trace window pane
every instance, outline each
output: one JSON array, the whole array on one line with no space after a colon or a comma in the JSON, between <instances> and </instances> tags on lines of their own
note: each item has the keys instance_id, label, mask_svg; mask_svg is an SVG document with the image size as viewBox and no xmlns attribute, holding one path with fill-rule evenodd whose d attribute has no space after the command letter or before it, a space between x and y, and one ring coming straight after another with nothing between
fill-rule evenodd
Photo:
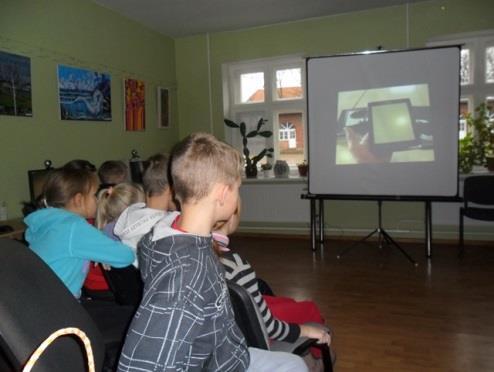
<instances>
[{"instance_id":1,"label":"window pane","mask_svg":"<svg viewBox=\"0 0 494 372\"><path fill-rule=\"evenodd\" d=\"M460 70L461 80L461 85L465 85L470 84L472 83L471 78L471 67L470 54L470 50L468 49L462 49L461 52L461 66Z\"/></svg>"},{"instance_id":2,"label":"window pane","mask_svg":"<svg viewBox=\"0 0 494 372\"><path fill-rule=\"evenodd\" d=\"M469 102L467 99L463 99L461 100L460 101L460 110L459 131L459 137L460 139L464 138L467 132L465 115L470 111L469 108Z\"/></svg>"},{"instance_id":3,"label":"window pane","mask_svg":"<svg viewBox=\"0 0 494 372\"><path fill-rule=\"evenodd\" d=\"M241 103L245 103L264 102L264 72L253 73L241 74L240 78L241 98Z\"/></svg>"},{"instance_id":4,"label":"window pane","mask_svg":"<svg viewBox=\"0 0 494 372\"><path fill-rule=\"evenodd\" d=\"M303 94L302 90L301 77L301 68L294 68L290 69L276 70L276 99L291 99L302 98Z\"/></svg>"},{"instance_id":5,"label":"window pane","mask_svg":"<svg viewBox=\"0 0 494 372\"><path fill-rule=\"evenodd\" d=\"M284 140L280 140L278 145L279 151L278 159L287 161L289 165L294 166L299 163L303 162L305 158L304 153L305 142L303 117L301 112L297 112L293 113L282 113L278 115L278 129L280 133L280 137ZM281 135L283 132L283 138Z\"/></svg>"},{"instance_id":6,"label":"window pane","mask_svg":"<svg viewBox=\"0 0 494 372\"><path fill-rule=\"evenodd\" d=\"M494 46L493 46L486 48L486 82L489 83L494 83Z\"/></svg>"},{"instance_id":7,"label":"window pane","mask_svg":"<svg viewBox=\"0 0 494 372\"><path fill-rule=\"evenodd\" d=\"M489 122L492 123L494 123L494 97L487 97L486 100L487 110L487 114L489 118Z\"/></svg>"}]
</instances>

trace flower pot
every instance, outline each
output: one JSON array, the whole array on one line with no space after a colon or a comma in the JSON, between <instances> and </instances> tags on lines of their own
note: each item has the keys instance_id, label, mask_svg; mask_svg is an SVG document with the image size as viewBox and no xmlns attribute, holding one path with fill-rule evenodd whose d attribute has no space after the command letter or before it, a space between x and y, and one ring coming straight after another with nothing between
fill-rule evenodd
<instances>
[{"instance_id":1,"label":"flower pot","mask_svg":"<svg viewBox=\"0 0 494 372\"><path fill-rule=\"evenodd\" d=\"M271 176L271 170L269 169L265 170L264 168L262 171L262 173L265 179L266 178L270 178Z\"/></svg>"},{"instance_id":2,"label":"flower pot","mask_svg":"<svg viewBox=\"0 0 494 372\"><path fill-rule=\"evenodd\" d=\"M297 165L299 174L302 177L307 177L308 173L308 164L299 164Z\"/></svg>"},{"instance_id":3,"label":"flower pot","mask_svg":"<svg viewBox=\"0 0 494 372\"><path fill-rule=\"evenodd\" d=\"M274 166L274 174L276 178L288 178L289 173L290 169L288 164L286 161L282 160L277 160Z\"/></svg>"},{"instance_id":4,"label":"flower pot","mask_svg":"<svg viewBox=\"0 0 494 372\"><path fill-rule=\"evenodd\" d=\"M257 178L257 172L258 174L257 166L253 165L254 166L246 166L245 168L245 172L246 178Z\"/></svg>"}]
</instances>

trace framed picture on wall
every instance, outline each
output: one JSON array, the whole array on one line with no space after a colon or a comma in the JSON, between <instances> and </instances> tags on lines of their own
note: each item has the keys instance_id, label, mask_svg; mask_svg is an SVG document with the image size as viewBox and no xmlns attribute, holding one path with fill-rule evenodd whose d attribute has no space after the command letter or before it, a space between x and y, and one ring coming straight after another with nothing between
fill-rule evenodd
<instances>
[{"instance_id":1,"label":"framed picture on wall","mask_svg":"<svg viewBox=\"0 0 494 372\"><path fill-rule=\"evenodd\" d=\"M124 114L125 118L125 127L126 131L145 131L145 85L143 81L132 79L124 79L124 91L125 95L124 99L125 105L125 110Z\"/></svg>"},{"instance_id":2,"label":"framed picture on wall","mask_svg":"<svg viewBox=\"0 0 494 372\"><path fill-rule=\"evenodd\" d=\"M23 116L30 117L32 115L31 80L31 71L30 58L15 54L0 51L0 115Z\"/></svg>"},{"instance_id":3,"label":"framed picture on wall","mask_svg":"<svg viewBox=\"0 0 494 372\"><path fill-rule=\"evenodd\" d=\"M101 121L112 121L111 102L111 78L109 74L68 66L58 65L58 80L59 98L60 114L62 120Z\"/></svg>"},{"instance_id":4,"label":"framed picture on wall","mask_svg":"<svg viewBox=\"0 0 494 372\"><path fill-rule=\"evenodd\" d=\"M170 114L170 92L168 88L158 87L157 90L157 97L158 119L158 128L169 128L171 119Z\"/></svg>"}]
</instances>

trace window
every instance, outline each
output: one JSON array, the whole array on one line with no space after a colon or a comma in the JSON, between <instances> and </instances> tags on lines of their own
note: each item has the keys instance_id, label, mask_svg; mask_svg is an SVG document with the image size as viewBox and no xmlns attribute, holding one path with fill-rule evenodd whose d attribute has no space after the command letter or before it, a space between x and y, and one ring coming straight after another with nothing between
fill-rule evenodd
<instances>
[{"instance_id":1,"label":"window","mask_svg":"<svg viewBox=\"0 0 494 372\"><path fill-rule=\"evenodd\" d=\"M462 45L461 56L460 76L461 88L460 106L459 137L462 138L466 135L468 128L466 128L465 114L468 112L472 113L480 103L485 102L489 108L490 117L494 120L494 31L479 32L481 33L458 35L448 38L442 38L429 42L427 46L454 45Z\"/></svg>"},{"instance_id":2,"label":"window","mask_svg":"<svg viewBox=\"0 0 494 372\"><path fill-rule=\"evenodd\" d=\"M494 46L490 46L485 49L485 67L486 65L485 71L486 71L485 75L485 79L486 83L494 83Z\"/></svg>"},{"instance_id":3,"label":"window","mask_svg":"<svg viewBox=\"0 0 494 372\"><path fill-rule=\"evenodd\" d=\"M460 66L460 81L461 85L467 85L472 83L472 78L471 73L472 69L470 63L470 50L468 49L463 49L461 50L460 61L461 65Z\"/></svg>"},{"instance_id":4,"label":"window","mask_svg":"<svg viewBox=\"0 0 494 372\"><path fill-rule=\"evenodd\" d=\"M459 131L459 137L460 139L464 138L467 132L465 115L469 112L471 112L471 105L468 99L462 98L464 99L460 99L460 110Z\"/></svg>"},{"instance_id":5,"label":"window","mask_svg":"<svg viewBox=\"0 0 494 372\"><path fill-rule=\"evenodd\" d=\"M249 150L253 153L257 153L266 147L274 147L274 159L263 159L261 163L268 161L273 163L277 160L286 160L292 169L296 170L296 164L303 162L306 157L306 145L305 135L306 131L305 112L306 108L305 93L305 67L304 60L300 57L260 60L228 64L223 67L223 79L225 90L224 107L225 117L237 122L245 122L247 130L255 129L259 118L267 119L267 129L273 131L273 136L269 138L249 138ZM242 140L238 132L225 127L227 141L240 150L242 149Z\"/></svg>"},{"instance_id":6,"label":"window","mask_svg":"<svg viewBox=\"0 0 494 372\"><path fill-rule=\"evenodd\" d=\"M282 123L280 124L279 133L279 140L287 143L283 144L285 143L280 143L280 147L283 147L293 149L297 147L296 138L296 130L295 126L291 123L287 122L288 123Z\"/></svg>"},{"instance_id":7,"label":"window","mask_svg":"<svg viewBox=\"0 0 494 372\"><path fill-rule=\"evenodd\" d=\"M264 102L264 76L263 72L257 72L253 73L240 74L240 79L241 99L240 103L249 103Z\"/></svg>"}]
</instances>

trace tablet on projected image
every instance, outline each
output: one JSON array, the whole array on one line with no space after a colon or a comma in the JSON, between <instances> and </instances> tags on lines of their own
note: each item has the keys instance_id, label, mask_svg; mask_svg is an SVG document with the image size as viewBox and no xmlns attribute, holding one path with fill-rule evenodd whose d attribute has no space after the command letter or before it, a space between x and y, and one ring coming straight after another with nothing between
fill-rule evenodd
<instances>
[{"instance_id":1,"label":"tablet on projected image","mask_svg":"<svg viewBox=\"0 0 494 372\"><path fill-rule=\"evenodd\" d=\"M417 146L419 143L413 120L411 113L411 105L409 99L394 100L375 102L369 102L368 106L370 130L369 133L369 141L373 151L378 154L384 154L396 151L410 150L413 146Z\"/></svg>"}]
</instances>

